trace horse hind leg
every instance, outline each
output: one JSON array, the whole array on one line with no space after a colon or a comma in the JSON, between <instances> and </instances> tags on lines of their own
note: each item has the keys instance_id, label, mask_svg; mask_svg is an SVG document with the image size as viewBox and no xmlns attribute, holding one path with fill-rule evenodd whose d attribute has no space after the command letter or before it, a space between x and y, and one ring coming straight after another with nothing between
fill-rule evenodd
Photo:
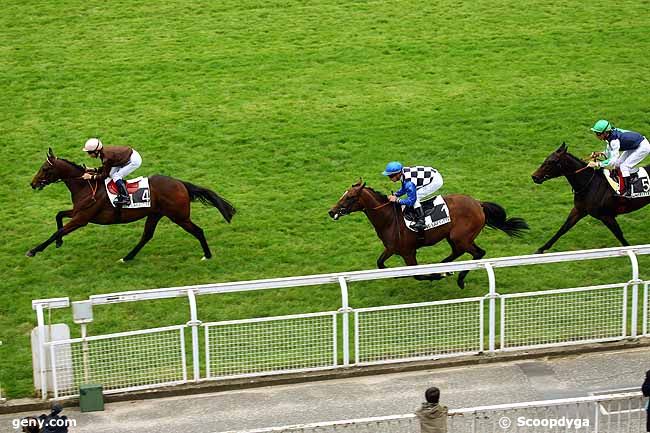
<instances>
[{"instance_id":1,"label":"horse hind leg","mask_svg":"<svg viewBox=\"0 0 650 433\"><path fill-rule=\"evenodd\" d=\"M173 220L175 223L180 226L186 231L194 236L200 243L204 253L202 260L209 259L213 256L212 255L203 231L200 227L195 224L189 219L182 221Z\"/></svg>"},{"instance_id":2,"label":"horse hind leg","mask_svg":"<svg viewBox=\"0 0 650 433\"><path fill-rule=\"evenodd\" d=\"M163 216L160 214L152 214L147 217L143 234L139 242L121 261L129 261L133 259L138 253L153 237L156 228L158 223Z\"/></svg>"}]
</instances>

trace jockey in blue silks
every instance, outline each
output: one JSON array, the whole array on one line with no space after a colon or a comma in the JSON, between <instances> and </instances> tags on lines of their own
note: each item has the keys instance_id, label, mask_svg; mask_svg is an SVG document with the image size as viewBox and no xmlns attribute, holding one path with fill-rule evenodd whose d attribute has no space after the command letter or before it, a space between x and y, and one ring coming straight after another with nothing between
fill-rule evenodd
<instances>
[{"instance_id":1,"label":"jockey in blue silks","mask_svg":"<svg viewBox=\"0 0 650 433\"><path fill-rule=\"evenodd\" d=\"M416 215L416 220L412 228L418 231L423 231L425 228L425 217L421 202L433 197L436 191L442 187L443 183L443 179L439 172L431 167L421 166L404 167L400 162L394 161L388 163L385 170L382 174L394 182L401 181L401 188L395 194L388 197L390 201L413 208ZM407 196L403 199L397 199L403 195Z\"/></svg>"}]
</instances>

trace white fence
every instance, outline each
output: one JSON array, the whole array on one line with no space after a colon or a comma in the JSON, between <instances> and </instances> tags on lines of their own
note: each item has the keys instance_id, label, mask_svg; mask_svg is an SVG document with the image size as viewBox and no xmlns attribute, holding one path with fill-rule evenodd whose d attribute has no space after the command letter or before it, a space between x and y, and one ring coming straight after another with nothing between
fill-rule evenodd
<instances>
[{"instance_id":1,"label":"white fence","mask_svg":"<svg viewBox=\"0 0 650 433\"><path fill-rule=\"evenodd\" d=\"M177 326L78 339L65 340L47 343L50 351L51 369L53 382L54 398L79 395L79 385L92 383L102 384L105 392L110 393L158 386L179 384L187 382L186 351L183 326Z\"/></svg>"},{"instance_id":2,"label":"white fence","mask_svg":"<svg viewBox=\"0 0 650 433\"><path fill-rule=\"evenodd\" d=\"M407 360L473 354L477 354L483 351L484 328L483 324L484 298L468 298L466 299L380 307L354 309L355 364L387 363L391 361L400 362Z\"/></svg>"},{"instance_id":3,"label":"white fence","mask_svg":"<svg viewBox=\"0 0 650 433\"><path fill-rule=\"evenodd\" d=\"M609 285L526 293L501 295L501 350L529 348L619 340L625 337L627 332L628 284Z\"/></svg>"},{"instance_id":4,"label":"white fence","mask_svg":"<svg viewBox=\"0 0 650 433\"><path fill-rule=\"evenodd\" d=\"M489 433L496 432L519 433L569 432L578 431L584 433L645 433L645 402L640 392L632 393L529 402L450 410L448 420L448 431L455 433ZM267 428L235 432L231 431L222 433L353 433L420 433L419 422L414 414L401 415Z\"/></svg>"},{"instance_id":5,"label":"white fence","mask_svg":"<svg viewBox=\"0 0 650 433\"><path fill-rule=\"evenodd\" d=\"M319 313L244 320L228 321L204 324L205 332L206 378L215 379L279 373L298 370L307 371L336 367L338 362L337 347L337 312Z\"/></svg>"},{"instance_id":6,"label":"white fence","mask_svg":"<svg viewBox=\"0 0 650 433\"><path fill-rule=\"evenodd\" d=\"M187 296L190 307L188 323L174 327L51 342L45 341L44 309L70 307L68 298L33 301L39 326L40 350L38 362L42 397L47 398L49 390L54 398L76 395L81 383L101 383L108 392L135 390L160 385L328 369L360 365L398 362L542 347L617 340L637 336L639 331L649 336L650 309L648 283L639 280L637 254L650 254L650 245L536 255L367 271L127 292L92 296L87 302L93 306ZM337 311L277 317L203 323L198 318L197 296L337 283L341 291L341 308ZM477 269L487 271L489 287L486 297L356 309L348 305L348 282ZM629 280L614 284L538 292L500 295L496 290L495 268L621 257L629 257L632 272ZM51 366L46 365L45 350L50 352ZM201 327L205 339L201 343Z\"/></svg>"}]
</instances>

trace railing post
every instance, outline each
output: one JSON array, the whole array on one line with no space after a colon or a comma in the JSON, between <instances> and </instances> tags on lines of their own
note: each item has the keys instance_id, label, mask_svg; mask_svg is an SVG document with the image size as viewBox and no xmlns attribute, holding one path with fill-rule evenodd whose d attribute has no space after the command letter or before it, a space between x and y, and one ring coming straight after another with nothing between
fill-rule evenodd
<instances>
[{"instance_id":1,"label":"railing post","mask_svg":"<svg viewBox=\"0 0 650 433\"><path fill-rule=\"evenodd\" d=\"M630 338L637 338L638 318L638 286L637 282L639 282L639 270L638 261L636 256L632 250L626 252L630 259L632 267L632 280L634 283L632 287L632 301L631 324L631 329ZM627 298L625 301L627 302Z\"/></svg>"},{"instance_id":2,"label":"railing post","mask_svg":"<svg viewBox=\"0 0 650 433\"><path fill-rule=\"evenodd\" d=\"M489 353L495 353L496 317L496 299L497 295L496 290L495 276L493 268L490 263L485 263L485 268L487 272L488 276L489 286L489 295L488 293L489 301Z\"/></svg>"},{"instance_id":3,"label":"railing post","mask_svg":"<svg viewBox=\"0 0 650 433\"><path fill-rule=\"evenodd\" d=\"M344 277L340 276L338 279L341 291L341 302L342 306L340 310L339 310L342 314L342 328L343 350L343 365L348 367L349 363L350 352L349 337L349 312L350 310L348 296L348 290L347 283Z\"/></svg>"},{"instance_id":4,"label":"railing post","mask_svg":"<svg viewBox=\"0 0 650 433\"><path fill-rule=\"evenodd\" d=\"M648 304L650 304L650 299L648 299L648 284L650 284L650 283L645 283L643 286L643 335L647 335L650 333L650 329L648 329Z\"/></svg>"},{"instance_id":5,"label":"railing post","mask_svg":"<svg viewBox=\"0 0 650 433\"><path fill-rule=\"evenodd\" d=\"M191 326L192 338L193 369L193 380L197 382L200 378L200 372L199 365L200 367L199 350L199 333L198 328L202 322L198 319L198 315L195 294L193 290L188 290L187 292L190 308L190 320L186 325Z\"/></svg>"},{"instance_id":6,"label":"railing post","mask_svg":"<svg viewBox=\"0 0 650 433\"><path fill-rule=\"evenodd\" d=\"M45 362L46 364L45 345L45 326L43 310L43 304L39 303L36 308L38 331L39 337L38 336L39 348L39 371L41 386L41 396L43 400L47 400L47 384L46 369Z\"/></svg>"}]
</instances>

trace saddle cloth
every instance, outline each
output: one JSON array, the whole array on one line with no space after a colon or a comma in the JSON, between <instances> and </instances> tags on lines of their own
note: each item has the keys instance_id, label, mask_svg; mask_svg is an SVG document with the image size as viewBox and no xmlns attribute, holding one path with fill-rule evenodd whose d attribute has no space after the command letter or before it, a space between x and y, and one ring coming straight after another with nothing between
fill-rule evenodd
<instances>
[{"instance_id":1,"label":"saddle cloth","mask_svg":"<svg viewBox=\"0 0 650 433\"><path fill-rule=\"evenodd\" d=\"M639 167L637 173L631 175L630 178L633 179L631 198L636 198L650 196L650 180L647 172L644 167ZM611 187L618 193L619 189L619 185L617 171L612 171L605 169L604 172L606 178Z\"/></svg>"},{"instance_id":2,"label":"saddle cloth","mask_svg":"<svg viewBox=\"0 0 650 433\"><path fill-rule=\"evenodd\" d=\"M431 199L421 203L423 209L425 214L425 230L429 230L442 225L449 223L451 220L448 207L442 196L438 195ZM412 227L415 222L416 218L414 210L411 208L406 209L406 207L402 206L405 224L410 230L415 231Z\"/></svg>"},{"instance_id":3,"label":"saddle cloth","mask_svg":"<svg viewBox=\"0 0 650 433\"><path fill-rule=\"evenodd\" d=\"M139 177L126 181L127 187L127 191L129 194L131 200L131 204L127 206L122 206L122 208L144 208L151 207L149 182L147 177ZM114 201L118 194L118 190L117 186L112 179L108 178L105 181L106 190L110 203L115 207Z\"/></svg>"}]
</instances>

